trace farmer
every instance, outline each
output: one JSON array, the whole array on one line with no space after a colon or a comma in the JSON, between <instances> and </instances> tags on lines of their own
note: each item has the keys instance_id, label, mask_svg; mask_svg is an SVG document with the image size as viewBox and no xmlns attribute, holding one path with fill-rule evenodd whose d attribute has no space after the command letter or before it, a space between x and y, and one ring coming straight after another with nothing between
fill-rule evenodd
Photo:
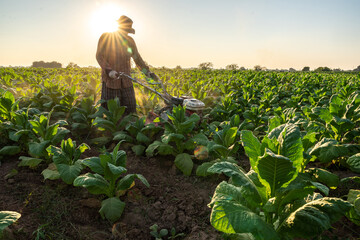
<instances>
[{"instance_id":1,"label":"farmer","mask_svg":"<svg viewBox=\"0 0 360 240\"><path fill-rule=\"evenodd\" d=\"M103 33L99 40L97 49L96 58L102 70L102 88L101 99L106 100L113 99L118 97L121 105L127 107L125 114L134 113L136 112L136 105L135 94L132 81L130 79L123 76L119 77L119 72L129 75L131 70L130 58L132 57L140 71L148 77L154 78L155 74L151 73L148 66L145 64L138 51L134 39L127 34L131 33L135 35L135 31L132 27L133 21L126 16L121 16L117 21L119 25L117 32ZM107 104L105 103L102 105L107 109Z\"/></svg>"}]
</instances>

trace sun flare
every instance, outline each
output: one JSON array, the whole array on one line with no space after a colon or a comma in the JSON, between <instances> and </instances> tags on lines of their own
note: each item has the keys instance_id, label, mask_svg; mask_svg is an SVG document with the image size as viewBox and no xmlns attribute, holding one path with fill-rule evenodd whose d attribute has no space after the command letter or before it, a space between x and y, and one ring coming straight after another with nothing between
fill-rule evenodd
<instances>
[{"instance_id":1,"label":"sun flare","mask_svg":"<svg viewBox=\"0 0 360 240\"><path fill-rule=\"evenodd\" d=\"M108 4L110 5L105 5L100 7L93 13L91 23L91 28L96 35L100 35L105 32L112 32L117 30L118 26L118 24L116 20L122 15L122 12L119 6L112 4Z\"/></svg>"}]
</instances>

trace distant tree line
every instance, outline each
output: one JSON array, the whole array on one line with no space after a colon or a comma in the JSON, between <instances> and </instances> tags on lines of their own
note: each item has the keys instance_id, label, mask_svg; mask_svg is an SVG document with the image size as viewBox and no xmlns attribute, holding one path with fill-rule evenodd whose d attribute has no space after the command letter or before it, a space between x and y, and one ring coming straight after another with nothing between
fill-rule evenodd
<instances>
[{"instance_id":1,"label":"distant tree line","mask_svg":"<svg viewBox=\"0 0 360 240\"><path fill-rule=\"evenodd\" d=\"M358 67L353 70L354 71L356 72L360 72L360 64Z\"/></svg>"},{"instance_id":2,"label":"distant tree line","mask_svg":"<svg viewBox=\"0 0 360 240\"><path fill-rule=\"evenodd\" d=\"M50 68L61 68L62 66L62 64L55 61L49 62L39 61L35 61L33 62L31 67L35 67Z\"/></svg>"},{"instance_id":3,"label":"distant tree line","mask_svg":"<svg viewBox=\"0 0 360 240\"><path fill-rule=\"evenodd\" d=\"M360 72L360 64L358 67L352 70L343 70L339 68L336 68L332 69L328 67L319 67L312 70L314 72L341 72L345 71L347 72L351 71L356 72ZM254 68L255 71L270 71L291 72L296 72L297 70L293 68L285 69L267 69L266 67L258 65L255 65ZM198 69L207 70L212 69L213 67L213 63L209 62L203 62L198 65ZM239 65L234 63L230 64L225 67L226 70L247 70L243 67L239 67ZM306 66L300 71L305 72L310 72L310 66ZM177 66L176 69L181 69L181 66Z\"/></svg>"}]
</instances>

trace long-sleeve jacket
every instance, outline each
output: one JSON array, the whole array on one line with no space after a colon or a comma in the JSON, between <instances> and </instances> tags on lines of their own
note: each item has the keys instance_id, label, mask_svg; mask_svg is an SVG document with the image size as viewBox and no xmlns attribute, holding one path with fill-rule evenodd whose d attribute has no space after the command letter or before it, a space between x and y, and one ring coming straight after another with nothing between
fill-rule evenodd
<instances>
[{"instance_id":1,"label":"long-sleeve jacket","mask_svg":"<svg viewBox=\"0 0 360 240\"><path fill-rule=\"evenodd\" d=\"M141 57L137 49L135 42L132 37L128 36L127 33L123 33L119 31L116 32L108 33L103 33L99 40L97 49L96 58L99 64L102 69L102 81L105 82L108 88L117 89L132 87L133 85L131 80L125 77L118 79L113 79L108 76L109 71L114 70L118 72L122 72L130 76L131 66L130 59L133 58L137 66L143 73L148 74L150 70Z\"/></svg>"}]
</instances>

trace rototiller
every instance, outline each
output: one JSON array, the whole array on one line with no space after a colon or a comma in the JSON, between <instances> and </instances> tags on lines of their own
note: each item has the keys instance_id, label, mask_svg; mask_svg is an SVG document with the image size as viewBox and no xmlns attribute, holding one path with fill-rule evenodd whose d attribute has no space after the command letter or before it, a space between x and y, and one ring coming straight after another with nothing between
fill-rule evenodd
<instances>
[{"instance_id":1,"label":"rototiller","mask_svg":"<svg viewBox=\"0 0 360 240\"><path fill-rule=\"evenodd\" d=\"M191 111L192 112L198 112L204 109L205 108L205 104L201 101L197 99L184 96L179 98L180 97L174 97L169 94L166 90L160 78L156 75L156 82L153 83L147 82L146 83L142 80L134 78L124 73L120 72L118 78L122 77L126 77L130 79L134 82L140 85L153 92L163 99L167 106L162 110L171 110L172 106L176 106L180 105L182 106L186 106L186 109ZM147 85L159 85L162 89L163 93L162 93Z\"/></svg>"}]
</instances>

